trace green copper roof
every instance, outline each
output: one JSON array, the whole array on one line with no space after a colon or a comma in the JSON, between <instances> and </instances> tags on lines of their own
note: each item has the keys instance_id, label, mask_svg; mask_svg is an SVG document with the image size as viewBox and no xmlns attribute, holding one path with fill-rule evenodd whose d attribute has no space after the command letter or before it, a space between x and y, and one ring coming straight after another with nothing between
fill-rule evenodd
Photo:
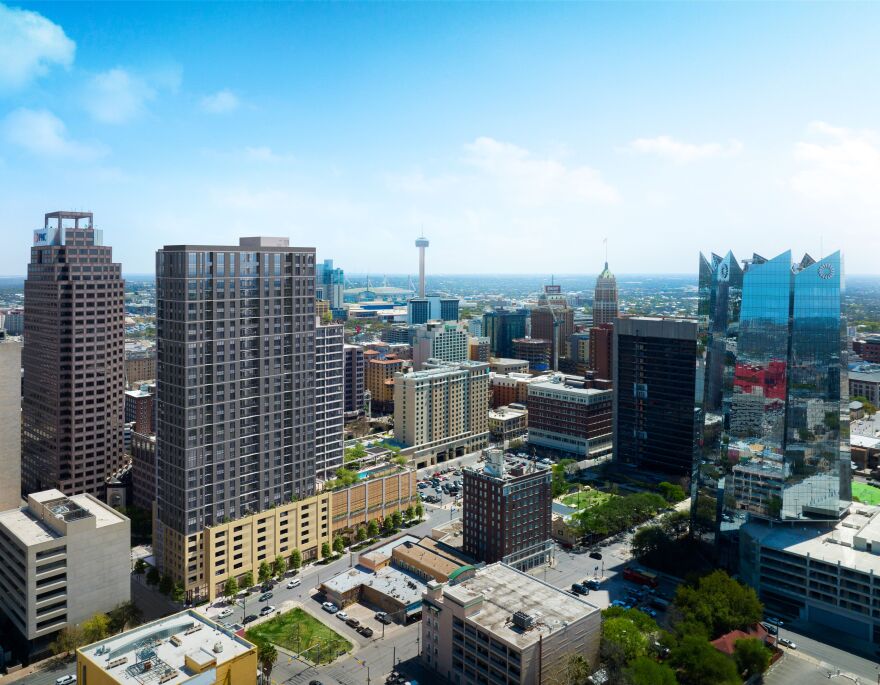
<instances>
[{"instance_id":1,"label":"green copper roof","mask_svg":"<svg viewBox=\"0 0 880 685\"><path fill-rule=\"evenodd\" d=\"M448 577L448 582L452 583L463 573L470 570L475 570L476 567L469 565L465 565L453 571Z\"/></svg>"},{"instance_id":2,"label":"green copper roof","mask_svg":"<svg viewBox=\"0 0 880 685\"><path fill-rule=\"evenodd\" d=\"M605 262L604 269L600 274L598 278L601 279L615 279L614 275L609 270L608 262Z\"/></svg>"}]
</instances>

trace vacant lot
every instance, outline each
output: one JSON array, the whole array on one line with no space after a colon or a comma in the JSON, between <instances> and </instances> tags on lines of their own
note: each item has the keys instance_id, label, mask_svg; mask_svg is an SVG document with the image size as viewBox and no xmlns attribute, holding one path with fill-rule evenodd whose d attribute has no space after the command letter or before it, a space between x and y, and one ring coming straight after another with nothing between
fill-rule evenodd
<instances>
[{"instance_id":1,"label":"vacant lot","mask_svg":"<svg viewBox=\"0 0 880 685\"><path fill-rule=\"evenodd\" d=\"M593 507L610 499L613 495L589 487L585 487L578 492L566 495L561 498L562 504L580 509Z\"/></svg>"},{"instance_id":2,"label":"vacant lot","mask_svg":"<svg viewBox=\"0 0 880 685\"><path fill-rule=\"evenodd\" d=\"M863 503L872 505L876 505L880 504L880 488L875 487L864 483L854 481L852 484L852 492L853 496Z\"/></svg>"},{"instance_id":3,"label":"vacant lot","mask_svg":"<svg viewBox=\"0 0 880 685\"><path fill-rule=\"evenodd\" d=\"M297 608L280 615L247 631L245 635L251 641L265 640L302 655L310 661L318 663L330 663L338 656L349 651L352 647L351 643L301 609Z\"/></svg>"}]
</instances>

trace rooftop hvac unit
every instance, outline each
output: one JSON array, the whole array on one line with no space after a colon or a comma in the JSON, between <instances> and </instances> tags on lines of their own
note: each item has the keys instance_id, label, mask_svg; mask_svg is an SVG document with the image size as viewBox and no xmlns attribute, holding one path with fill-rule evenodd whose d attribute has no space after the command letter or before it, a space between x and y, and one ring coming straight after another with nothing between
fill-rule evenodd
<instances>
[{"instance_id":1,"label":"rooftop hvac unit","mask_svg":"<svg viewBox=\"0 0 880 685\"><path fill-rule=\"evenodd\" d=\"M534 618L522 611L518 611L513 614L512 619L514 625L524 630L530 629L534 623Z\"/></svg>"}]
</instances>

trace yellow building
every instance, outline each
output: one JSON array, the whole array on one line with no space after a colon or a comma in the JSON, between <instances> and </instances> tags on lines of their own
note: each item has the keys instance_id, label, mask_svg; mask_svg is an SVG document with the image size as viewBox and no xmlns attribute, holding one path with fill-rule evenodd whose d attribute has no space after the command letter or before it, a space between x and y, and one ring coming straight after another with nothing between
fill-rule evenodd
<instances>
[{"instance_id":1,"label":"yellow building","mask_svg":"<svg viewBox=\"0 0 880 685\"><path fill-rule=\"evenodd\" d=\"M372 400L378 407L387 409L394 400L394 379L395 373L401 372L404 367L403 359L393 358L378 359L367 356L366 369L366 387L370 391Z\"/></svg>"},{"instance_id":2,"label":"yellow building","mask_svg":"<svg viewBox=\"0 0 880 685\"><path fill-rule=\"evenodd\" d=\"M77 682L81 685L183 685L256 685L258 664L256 645L224 629L192 609L148 623L77 650Z\"/></svg>"}]
</instances>

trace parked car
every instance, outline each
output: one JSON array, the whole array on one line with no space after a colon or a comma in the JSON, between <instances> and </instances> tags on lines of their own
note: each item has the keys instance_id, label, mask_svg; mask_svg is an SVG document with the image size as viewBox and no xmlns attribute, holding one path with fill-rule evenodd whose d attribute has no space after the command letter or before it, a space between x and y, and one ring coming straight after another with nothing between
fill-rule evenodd
<instances>
[{"instance_id":1,"label":"parked car","mask_svg":"<svg viewBox=\"0 0 880 685\"><path fill-rule=\"evenodd\" d=\"M337 618L345 622L348 618L348 614L344 611L339 611L335 614Z\"/></svg>"},{"instance_id":2,"label":"parked car","mask_svg":"<svg viewBox=\"0 0 880 685\"><path fill-rule=\"evenodd\" d=\"M789 639L785 638L779 638L778 643L793 650L797 650L797 644Z\"/></svg>"},{"instance_id":3,"label":"parked car","mask_svg":"<svg viewBox=\"0 0 880 685\"><path fill-rule=\"evenodd\" d=\"M243 622L242 620L243 624L247 624L256 620L257 620L258 616L256 615L251 614L244 617Z\"/></svg>"},{"instance_id":4,"label":"parked car","mask_svg":"<svg viewBox=\"0 0 880 685\"><path fill-rule=\"evenodd\" d=\"M76 675L68 674L55 679L55 685L68 685L76 683L77 679Z\"/></svg>"},{"instance_id":5,"label":"parked car","mask_svg":"<svg viewBox=\"0 0 880 685\"><path fill-rule=\"evenodd\" d=\"M390 618L386 612L377 612L374 617L379 622L387 625L392 622Z\"/></svg>"},{"instance_id":6,"label":"parked car","mask_svg":"<svg viewBox=\"0 0 880 685\"><path fill-rule=\"evenodd\" d=\"M368 638L373 636L373 631L370 627L361 625L356 629L358 633Z\"/></svg>"},{"instance_id":7,"label":"parked car","mask_svg":"<svg viewBox=\"0 0 880 685\"><path fill-rule=\"evenodd\" d=\"M350 617L345 621L348 626L353 628L357 628L361 625L360 624L359 620L353 617Z\"/></svg>"},{"instance_id":8,"label":"parked car","mask_svg":"<svg viewBox=\"0 0 880 685\"><path fill-rule=\"evenodd\" d=\"M762 625L767 631L770 635L777 635L778 631L778 628L774 625L764 622L766 623L762 623Z\"/></svg>"},{"instance_id":9,"label":"parked car","mask_svg":"<svg viewBox=\"0 0 880 685\"><path fill-rule=\"evenodd\" d=\"M218 614L218 618L222 619L232 615L233 613L233 609L231 608L225 608Z\"/></svg>"},{"instance_id":10,"label":"parked car","mask_svg":"<svg viewBox=\"0 0 880 685\"><path fill-rule=\"evenodd\" d=\"M291 580L286 585L287 589L291 589L297 587L301 584L301 579L299 578L295 578Z\"/></svg>"},{"instance_id":11,"label":"parked car","mask_svg":"<svg viewBox=\"0 0 880 685\"><path fill-rule=\"evenodd\" d=\"M260 589L262 592L266 592L270 591L273 587L273 585L272 581L267 581L262 584L262 585Z\"/></svg>"},{"instance_id":12,"label":"parked car","mask_svg":"<svg viewBox=\"0 0 880 685\"><path fill-rule=\"evenodd\" d=\"M595 550L590 552L589 557L597 560L601 560L603 557L601 552Z\"/></svg>"},{"instance_id":13,"label":"parked car","mask_svg":"<svg viewBox=\"0 0 880 685\"><path fill-rule=\"evenodd\" d=\"M331 602L323 602L321 608L329 613L334 614L340 610L336 605Z\"/></svg>"},{"instance_id":14,"label":"parked car","mask_svg":"<svg viewBox=\"0 0 880 685\"><path fill-rule=\"evenodd\" d=\"M586 587L592 590L600 590L600 582L595 579L586 579L583 583Z\"/></svg>"},{"instance_id":15,"label":"parked car","mask_svg":"<svg viewBox=\"0 0 880 685\"><path fill-rule=\"evenodd\" d=\"M274 612L275 611L275 607L271 605L266 605L268 606L263 607L260 612L260 616L266 616Z\"/></svg>"},{"instance_id":16,"label":"parked car","mask_svg":"<svg viewBox=\"0 0 880 685\"><path fill-rule=\"evenodd\" d=\"M265 592L259 597L259 601L267 601L273 597L273 593L271 592Z\"/></svg>"},{"instance_id":17,"label":"parked car","mask_svg":"<svg viewBox=\"0 0 880 685\"><path fill-rule=\"evenodd\" d=\"M574 583L571 587L571 592L577 595L585 595L589 594L589 589L578 583Z\"/></svg>"}]
</instances>

